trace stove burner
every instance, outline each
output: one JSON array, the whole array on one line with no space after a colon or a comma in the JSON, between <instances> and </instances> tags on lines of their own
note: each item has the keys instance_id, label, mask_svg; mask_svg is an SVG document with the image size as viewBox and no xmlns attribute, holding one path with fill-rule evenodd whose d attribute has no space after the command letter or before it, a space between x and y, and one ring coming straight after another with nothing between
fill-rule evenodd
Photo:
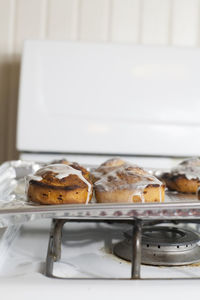
<instances>
[{"instance_id":1,"label":"stove burner","mask_svg":"<svg viewBox=\"0 0 200 300\"><path fill-rule=\"evenodd\" d=\"M185 265L198 262L200 261L200 248L197 243L200 241L200 238L198 234L194 232L173 227L157 226L151 227L143 228L142 235L142 263L149 265L171 266L180 265ZM117 243L114 247L114 253L121 258L126 260L131 261L132 253L132 236L130 232L127 232L124 234L126 238L124 241Z\"/></svg>"}]
</instances>

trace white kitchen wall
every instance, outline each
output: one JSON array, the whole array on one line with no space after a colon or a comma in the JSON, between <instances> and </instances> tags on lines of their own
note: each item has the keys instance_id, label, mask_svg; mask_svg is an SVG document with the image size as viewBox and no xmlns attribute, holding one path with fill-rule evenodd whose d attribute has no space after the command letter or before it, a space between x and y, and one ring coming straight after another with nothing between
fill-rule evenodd
<instances>
[{"instance_id":1,"label":"white kitchen wall","mask_svg":"<svg viewBox=\"0 0 200 300\"><path fill-rule=\"evenodd\" d=\"M16 119L19 74L21 53L23 45L23 41L28 38L51 39L85 40L90 41L115 42L144 44L185 46L200 47L200 0L0 0L0 161L16 158L15 143Z\"/></svg>"}]
</instances>

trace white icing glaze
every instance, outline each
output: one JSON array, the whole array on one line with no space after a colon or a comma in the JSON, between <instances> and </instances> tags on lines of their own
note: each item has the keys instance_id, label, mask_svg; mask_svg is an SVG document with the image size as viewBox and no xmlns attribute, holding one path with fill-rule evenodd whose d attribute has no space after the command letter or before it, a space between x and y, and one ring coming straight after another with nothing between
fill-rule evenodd
<instances>
[{"instance_id":1,"label":"white icing glaze","mask_svg":"<svg viewBox=\"0 0 200 300\"><path fill-rule=\"evenodd\" d=\"M151 184L155 184L159 185L160 195L160 203L162 200L162 190L161 188L163 184L154 176L150 174L145 170L141 168L136 165L132 165L127 163L126 164L115 169L102 176L99 180L95 182L95 188L96 186L99 190L106 191L110 191L119 189L122 190L126 190L124 189L130 190L130 193L128 197L127 202L132 202L132 200L133 196L138 195L143 203L145 202L144 194L144 190L147 186ZM126 176L131 178L132 175L132 182L126 180ZM125 178L121 178L118 174L125 175Z\"/></svg>"},{"instance_id":2,"label":"white icing glaze","mask_svg":"<svg viewBox=\"0 0 200 300\"><path fill-rule=\"evenodd\" d=\"M119 157L115 157L110 159L109 159L105 162L102 164L96 169L91 170L91 172L96 179L99 179L104 175L118 168L123 166L123 165L127 164L127 162L123 160Z\"/></svg>"},{"instance_id":3,"label":"white icing glaze","mask_svg":"<svg viewBox=\"0 0 200 300\"><path fill-rule=\"evenodd\" d=\"M91 185L82 174L82 172L68 165L62 164L53 164L44 167L38 170L35 174L26 177L26 188L29 184L30 180L39 181L43 180L42 179L42 175L47 172L52 172L56 174L55 177L59 179L60 180L69 176L70 175L75 175L81 179L88 187L88 192L86 202L86 204L88 204L91 194L92 190L92 186ZM26 190L27 192L27 187Z\"/></svg>"},{"instance_id":4,"label":"white icing glaze","mask_svg":"<svg viewBox=\"0 0 200 300\"><path fill-rule=\"evenodd\" d=\"M197 179L200 180L200 159L198 158L193 158L182 161L177 167L176 167L171 170L173 171L171 171L173 175L177 175L180 174L185 175L185 177L189 180L193 179Z\"/></svg>"}]
</instances>

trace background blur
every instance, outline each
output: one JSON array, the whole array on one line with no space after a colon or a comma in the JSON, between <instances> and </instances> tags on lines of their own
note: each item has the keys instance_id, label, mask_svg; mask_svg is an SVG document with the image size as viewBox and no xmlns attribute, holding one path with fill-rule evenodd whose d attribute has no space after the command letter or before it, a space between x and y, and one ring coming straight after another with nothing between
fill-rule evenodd
<instances>
[{"instance_id":1,"label":"background blur","mask_svg":"<svg viewBox=\"0 0 200 300\"><path fill-rule=\"evenodd\" d=\"M18 157L15 146L16 119L20 63L23 41L28 38L45 39L64 39L69 40L92 41L113 42L158 45L168 45L200 47L200 0L0 0L0 162Z\"/></svg>"}]
</instances>

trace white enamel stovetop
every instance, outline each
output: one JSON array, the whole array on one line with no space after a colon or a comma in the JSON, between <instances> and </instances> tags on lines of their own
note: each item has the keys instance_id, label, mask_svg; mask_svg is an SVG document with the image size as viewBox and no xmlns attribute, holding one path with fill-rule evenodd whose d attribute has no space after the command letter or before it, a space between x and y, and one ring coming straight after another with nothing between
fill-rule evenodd
<instances>
[{"instance_id":1,"label":"white enamel stovetop","mask_svg":"<svg viewBox=\"0 0 200 300\"><path fill-rule=\"evenodd\" d=\"M42 157L38 153L122 153L126 154L135 153L146 155L198 155L199 141L193 137L199 135L199 58L200 54L199 50L173 48L110 44L46 41L26 41L24 49L20 80L17 135L17 147L23 159L40 160ZM0 292L8 299L55 299L59 297L71 299L122 299L126 297L130 299L181 298L190 297L197 294L200 284L200 280L144 280L140 281L120 280L58 280L46 278L43 274L49 235L50 220L38 220L24 225L11 245L0 252L4 254L0 271ZM95 230L100 230L99 225L89 230L81 225L74 236L79 241L84 235L84 241L75 248L72 233L73 229L65 236L71 238L65 244L66 250L63 255L60 265L56 265L55 271L61 275L80 276L98 275L127 277L130 273L130 265L114 257L103 249L105 236L113 234L116 239L120 231L103 224L102 232L97 234ZM195 275L199 267L165 269L142 266L142 276L176 276ZM153 160L135 157L134 162L146 167L170 167L177 162L169 159ZM100 164L107 157L94 158L77 156L73 158L68 156L66 158L83 164L85 157L88 164ZM43 154L46 161L57 157ZM92 242L89 237L89 232L93 233L96 243Z\"/></svg>"},{"instance_id":2,"label":"white enamel stovetop","mask_svg":"<svg viewBox=\"0 0 200 300\"><path fill-rule=\"evenodd\" d=\"M165 289L170 286L171 291L175 294L190 287L198 288L199 280L132 280L90 280L89 277L95 277L100 279L102 277L112 278L119 277L126 278L130 276L130 263L117 258L110 253L113 244L118 240L123 238L122 232L128 229L130 225L120 224L115 224L111 225L102 223L98 224L66 224L64 228L61 262L55 264L54 271L54 275L63 277L88 278L87 280L68 280L52 279L45 277L44 272L45 262L48 243L50 224L50 220L36 220L23 225L19 229L16 227L13 237L9 234L9 241L1 240L0 281L1 288L6 297L17 297L20 290L19 298L28 295L29 299L33 299L41 293L47 298L63 294L75 300L77 296L83 297L87 295L87 300L93 297L96 299L102 299L110 294L117 299L125 295L129 296L138 295L146 295L151 299L157 288L156 296L160 293L162 287L167 294L169 291ZM163 278L167 277L171 279L175 277L186 278L190 276L194 277L200 275L200 266L162 268L158 267L142 266L141 272L142 278Z\"/></svg>"}]
</instances>

